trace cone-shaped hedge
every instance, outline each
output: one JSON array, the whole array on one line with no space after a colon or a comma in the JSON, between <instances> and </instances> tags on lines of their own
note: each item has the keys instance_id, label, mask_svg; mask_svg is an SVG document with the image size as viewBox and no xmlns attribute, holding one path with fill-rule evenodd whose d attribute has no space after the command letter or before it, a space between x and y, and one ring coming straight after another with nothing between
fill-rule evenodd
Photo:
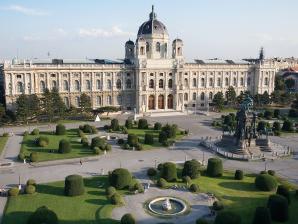
<instances>
[{"instance_id":1,"label":"cone-shaped hedge","mask_svg":"<svg viewBox=\"0 0 298 224\"><path fill-rule=\"evenodd\" d=\"M84 194L85 190L84 189L84 182L82 176L78 175L70 175L65 178L65 184L64 191L66 196L76 196Z\"/></svg>"},{"instance_id":2,"label":"cone-shaped hedge","mask_svg":"<svg viewBox=\"0 0 298 224\"><path fill-rule=\"evenodd\" d=\"M58 218L56 214L56 213L51 210L50 210L45 206L41 206L43 207L38 208L35 212L31 214L27 222L27 224L39 224L43 223L48 224L58 224Z\"/></svg>"},{"instance_id":3,"label":"cone-shaped hedge","mask_svg":"<svg viewBox=\"0 0 298 224\"><path fill-rule=\"evenodd\" d=\"M66 129L64 125L60 124L59 123L56 127L56 135L65 135L66 133Z\"/></svg>"},{"instance_id":4,"label":"cone-shaped hedge","mask_svg":"<svg viewBox=\"0 0 298 224\"><path fill-rule=\"evenodd\" d=\"M129 187L130 184L132 180L132 176L128 170L127 169L119 168L117 169L116 169L109 175L109 179L111 186L115 187L117 189L123 189Z\"/></svg>"},{"instance_id":5,"label":"cone-shaped hedge","mask_svg":"<svg viewBox=\"0 0 298 224\"><path fill-rule=\"evenodd\" d=\"M58 152L63 154L66 153L70 153L71 151L71 146L69 141L65 139L62 139L61 141L60 139Z\"/></svg>"},{"instance_id":6,"label":"cone-shaped hedge","mask_svg":"<svg viewBox=\"0 0 298 224\"><path fill-rule=\"evenodd\" d=\"M270 224L272 223L270 213L268 208L264 207L257 207L255 211L254 218L252 224Z\"/></svg>"},{"instance_id":7,"label":"cone-shaped hedge","mask_svg":"<svg viewBox=\"0 0 298 224\"><path fill-rule=\"evenodd\" d=\"M277 194L281 195L283 196L287 199L289 204L290 204L290 195L289 188L287 186L283 185L279 185L277 189L276 195Z\"/></svg>"},{"instance_id":8,"label":"cone-shaped hedge","mask_svg":"<svg viewBox=\"0 0 298 224\"><path fill-rule=\"evenodd\" d=\"M267 205L270 211L271 216L272 220L280 222L286 222L288 219L289 218L288 203L287 199L283 196L279 195L275 194L277 195L273 195L269 196L268 202Z\"/></svg>"},{"instance_id":9,"label":"cone-shaped hedge","mask_svg":"<svg viewBox=\"0 0 298 224\"><path fill-rule=\"evenodd\" d=\"M243 171L241 170L236 170L235 172L234 179L237 180L242 180L244 177Z\"/></svg>"},{"instance_id":10,"label":"cone-shaped hedge","mask_svg":"<svg viewBox=\"0 0 298 224\"><path fill-rule=\"evenodd\" d=\"M222 176L223 172L223 169L222 160L218 158L212 158L208 159L207 171L206 171L208 176L213 177L217 177Z\"/></svg>"}]
</instances>

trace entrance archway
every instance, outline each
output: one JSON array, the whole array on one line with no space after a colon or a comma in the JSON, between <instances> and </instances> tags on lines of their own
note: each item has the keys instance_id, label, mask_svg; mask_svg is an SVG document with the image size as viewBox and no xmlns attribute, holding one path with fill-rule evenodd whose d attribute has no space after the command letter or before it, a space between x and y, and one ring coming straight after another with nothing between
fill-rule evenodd
<instances>
[{"instance_id":1,"label":"entrance archway","mask_svg":"<svg viewBox=\"0 0 298 224\"><path fill-rule=\"evenodd\" d=\"M155 108L155 96L154 95L150 95L148 99L148 109L150 110L154 110Z\"/></svg>"},{"instance_id":2,"label":"entrance archway","mask_svg":"<svg viewBox=\"0 0 298 224\"><path fill-rule=\"evenodd\" d=\"M168 94L167 101L168 109L173 109L173 96L171 93L169 96Z\"/></svg>"},{"instance_id":3,"label":"entrance archway","mask_svg":"<svg viewBox=\"0 0 298 224\"><path fill-rule=\"evenodd\" d=\"M164 109L164 96L163 95L159 95L158 98L158 109Z\"/></svg>"}]
</instances>

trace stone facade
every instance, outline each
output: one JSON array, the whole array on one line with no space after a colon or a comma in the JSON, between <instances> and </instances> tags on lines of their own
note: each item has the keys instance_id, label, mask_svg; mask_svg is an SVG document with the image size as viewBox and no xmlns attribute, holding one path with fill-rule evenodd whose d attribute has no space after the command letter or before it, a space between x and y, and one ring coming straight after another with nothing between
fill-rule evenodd
<instances>
[{"instance_id":1,"label":"stone facade","mask_svg":"<svg viewBox=\"0 0 298 224\"><path fill-rule=\"evenodd\" d=\"M153 9L148 20L140 26L136 42L127 41L125 45L125 57L124 61L94 60L88 59L79 61L58 59L48 60L25 60L21 62L17 60L6 61L2 67L3 83L5 94L5 101L7 108L13 109L15 101L20 94L36 94L40 97L45 89L57 87L66 105L79 106L79 97L82 92L88 94L92 100L92 107L96 108L109 105L120 106L124 109L136 109L138 113L165 111L182 111L187 107L205 108L212 100L214 94L220 91L225 94L229 86L233 86L238 94L249 90L252 94L268 92L270 94L274 89L274 79L277 68L273 62L262 59L252 61L248 60L235 61L231 60L196 60L192 63L185 62L183 54L183 40L175 39L170 46L168 31L164 24L157 20Z\"/></svg>"}]
</instances>

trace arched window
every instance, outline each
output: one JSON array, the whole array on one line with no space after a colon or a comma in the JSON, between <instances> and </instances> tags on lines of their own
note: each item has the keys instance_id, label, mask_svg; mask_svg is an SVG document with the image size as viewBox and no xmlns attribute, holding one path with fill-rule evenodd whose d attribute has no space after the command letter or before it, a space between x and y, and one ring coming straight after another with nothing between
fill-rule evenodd
<instances>
[{"instance_id":1,"label":"arched window","mask_svg":"<svg viewBox=\"0 0 298 224\"><path fill-rule=\"evenodd\" d=\"M154 81L155 80L151 79L149 81L149 88L154 88Z\"/></svg>"},{"instance_id":2,"label":"arched window","mask_svg":"<svg viewBox=\"0 0 298 224\"><path fill-rule=\"evenodd\" d=\"M64 80L63 83L63 89L64 91L68 91L69 89L68 81L66 80Z\"/></svg>"},{"instance_id":3,"label":"arched window","mask_svg":"<svg viewBox=\"0 0 298 224\"><path fill-rule=\"evenodd\" d=\"M148 42L146 42L146 52L149 52L150 48L150 46Z\"/></svg>"},{"instance_id":4,"label":"arched window","mask_svg":"<svg viewBox=\"0 0 298 224\"><path fill-rule=\"evenodd\" d=\"M54 79L52 82L52 89L57 89L57 83Z\"/></svg>"},{"instance_id":5,"label":"arched window","mask_svg":"<svg viewBox=\"0 0 298 224\"><path fill-rule=\"evenodd\" d=\"M128 89L132 88L132 84L131 79L127 79L126 82L126 88Z\"/></svg>"},{"instance_id":6,"label":"arched window","mask_svg":"<svg viewBox=\"0 0 298 224\"><path fill-rule=\"evenodd\" d=\"M70 104L69 106L69 98L68 97L64 97L64 103L67 108L69 108Z\"/></svg>"},{"instance_id":7,"label":"arched window","mask_svg":"<svg viewBox=\"0 0 298 224\"><path fill-rule=\"evenodd\" d=\"M251 78L249 76L247 79L247 85L250 85L251 83Z\"/></svg>"},{"instance_id":8,"label":"arched window","mask_svg":"<svg viewBox=\"0 0 298 224\"><path fill-rule=\"evenodd\" d=\"M234 76L233 83L234 84L232 85L237 86L237 80Z\"/></svg>"},{"instance_id":9,"label":"arched window","mask_svg":"<svg viewBox=\"0 0 298 224\"><path fill-rule=\"evenodd\" d=\"M184 80L184 86L187 87L188 87L188 79L186 77Z\"/></svg>"},{"instance_id":10,"label":"arched window","mask_svg":"<svg viewBox=\"0 0 298 224\"><path fill-rule=\"evenodd\" d=\"M267 87L269 84L268 78L266 77L265 76L265 81L264 82Z\"/></svg>"},{"instance_id":11,"label":"arched window","mask_svg":"<svg viewBox=\"0 0 298 224\"><path fill-rule=\"evenodd\" d=\"M156 44L156 51L159 52L160 52L160 43L158 41Z\"/></svg>"},{"instance_id":12,"label":"arched window","mask_svg":"<svg viewBox=\"0 0 298 224\"><path fill-rule=\"evenodd\" d=\"M201 78L201 87L205 87L205 79L203 78Z\"/></svg>"},{"instance_id":13,"label":"arched window","mask_svg":"<svg viewBox=\"0 0 298 224\"><path fill-rule=\"evenodd\" d=\"M101 82L102 81L98 80L96 82L96 87L97 89L101 89Z\"/></svg>"},{"instance_id":14,"label":"arched window","mask_svg":"<svg viewBox=\"0 0 298 224\"><path fill-rule=\"evenodd\" d=\"M112 105L112 98L109 94L109 96L107 96L107 103L108 105Z\"/></svg>"},{"instance_id":15,"label":"arched window","mask_svg":"<svg viewBox=\"0 0 298 224\"><path fill-rule=\"evenodd\" d=\"M119 78L116 83L116 87L117 89L121 89L121 80Z\"/></svg>"},{"instance_id":16,"label":"arched window","mask_svg":"<svg viewBox=\"0 0 298 224\"><path fill-rule=\"evenodd\" d=\"M164 83L162 79L160 79L159 82L159 88L163 88L164 86L164 84L162 83Z\"/></svg>"},{"instance_id":17,"label":"arched window","mask_svg":"<svg viewBox=\"0 0 298 224\"><path fill-rule=\"evenodd\" d=\"M201 101L204 101L205 99L205 95L203 91L200 96Z\"/></svg>"},{"instance_id":18,"label":"arched window","mask_svg":"<svg viewBox=\"0 0 298 224\"><path fill-rule=\"evenodd\" d=\"M159 95L158 98L158 109L164 109L164 104L165 106L164 100L164 96L163 95Z\"/></svg>"},{"instance_id":19,"label":"arched window","mask_svg":"<svg viewBox=\"0 0 298 224\"><path fill-rule=\"evenodd\" d=\"M168 109L173 109L173 95L171 94L169 95L168 95L167 99L167 103Z\"/></svg>"},{"instance_id":20,"label":"arched window","mask_svg":"<svg viewBox=\"0 0 298 224\"><path fill-rule=\"evenodd\" d=\"M240 79L240 85L243 86L244 86L244 80L242 76Z\"/></svg>"},{"instance_id":21,"label":"arched window","mask_svg":"<svg viewBox=\"0 0 298 224\"><path fill-rule=\"evenodd\" d=\"M148 109L151 110L155 109L155 96L154 95L150 95L148 98Z\"/></svg>"},{"instance_id":22,"label":"arched window","mask_svg":"<svg viewBox=\"0 0 298 224\"><path fill-rule=\"evenodd\" d=\"M144 55L144 47L140 47L140 55Z\"/></svg>"},{"instance_id":23,"label":"arched window","mask_svg":"<svg viewBox=\"0 0 298 224\"><path fill-rule=\"evenodd\" d=\"M165 55L167 55L167 43L165 43L164 47Z\"/></svg>"},{"instance_id":24,"label":"arched window","mask_svg":"<svg viewBox=\"0 0 298 224\"><path fill-rule=\"evenodd\" d=\"M213 98L213 93L211 91L209 94L209 100L212 100Z\"/></svg>"},{"instance_id":25,"label":"arched window","mask_svg":"<svg viewBox=\"0 0 298 224\"><path fill-rule=\"evenodd\" d=\"M75 97L75 103L77 107L80 107L80 97L76 96L78 97Z\"/></svg>"},{"instance_id":26,"label":"arched window","mask_svg":"<svg viewBox=\"0 0 298 224\"><path fill-rule=\"evenodd\" d=\"M221 85L221 79L219 77L217 80L217 86L220 87Z\"/></svg>"},{"instance_id":27,"label":"arched window","mask_svg":"<svg viewBox=\"0 0 298 224\"><path fill-rule=\"evenodd\" d=\"M229 84L229 78L227 76L225 79L225 86L228 86Z\"/></svg>"},{"instance_id":28,"label":"arched window","mask_svg":"<svg viewBox=\"0 0 298 224\"><path fill-rule=\"evenodd\" d=\"M100 106L102 104L101 97L102 96L97 96L96 99L96 105Z\"/></svg>"},{"instance_id":29,"label":"arched window","mask_svg":"<svg viewBox=\"0 0 298 224\"><path fill-rule=\"evenodd\" d=\"M45 92L46 86L45 87L45 82L44 81L40 81L40 90L41 92Z\"/></svg>"},{"instance_id":30,"label":"arched window","mask_svg":"<svg viewBox=\"0 0 298 224\"><path fill-rule=\"evenodd\" d=\"M91 90L91 84L90 80L86 80L86 88L87 90Z\"/></svg>"},{"instance_id":31,"label":"arched window","mask_svg":"<svg viewBox=\"0 0 298 224\"><path fill-rule=\"evenodd\" d=\"M110 79L108 79L107 82L107 89L112 89L112 83Z\"/></svg>"},{"instance_id":32,"label":"arched window","mask_svg":"<svg viewBox=\"0 0 298 224\"><path fill-rule=\"evenodd\" d=\"M193 96L193 100L195 101L197 97L196 98L196 93L194 91Z\"/></svg>"},{"instance_id":33,"label":"arched window","mask_svg":"<svg viewBox=\"0 0 298 224\"><path fill-rule=\"evenodd\" d=\"M17 92L19 93L23 93L24 92L23 83L21 82L17 82Z\"/></svg>"},{"instance_id":34,"label":"arched window","mask_svg":"<svg viewBox=\"0 0 298 224\"><path fill-rule=\"evenodd\" d=\"M74 87L75 87L75 91L80 91L80 82L77 80L75 80Z\"/></svg>"},{"instance_id":35,"label":"arched window","mask_svg":"<svg viewBox=\"0 0 298 224\"><path fill-rule=\"evenodd\" d=\"M117 97L117 104L120 105L122 104L122 97L123 96L119 95Z\"/></svg>"},{"instance_id":36,"label":"arched window","mask_svg":"<svg viewBox=\"0 0 298 224\"><path fill-rule=\"evenodd\" d=\"M168 82L168 88L172 88L173 87L173 83L172 79L169 79Z\"/></svg>"},{"instance_id":37,"label":"arched window","mask_svg":"<svg viewBox=\"0 0 298 224\"><path fill-rule=\"evenodd\" d=\"M196 87L197 86L197 82L196 78L193 78L193 87Z\"/></svg>"},{"instance_id":38,"label":"arched window","mask_svg":"<svg viewBox=\"0 0 298 224\"><path fill-rule=\"evenodd\" d=\"M213 85L213 78L209 78L209 86L212 87Z\"/></svg>"},{"instance_id":39,"label":"arched window","mask_svg":"<svg viewBox=\"0 0 298 224\"><path fill-rule=\"evenodd\" d=\"M181 47L178 47L177 52L178 52L178 56L181 56L182 55L182 51Z\"/></svg>"},{"instance_id":40,"label":"arched window","mask_svg":"<svg viewBox=\"0 0 298 224\"><path fill-rule=\"evenodd\" d=\"M184 101L188 101L188 94L186 92L184 95Z\"/></svg>"}]
</instances>

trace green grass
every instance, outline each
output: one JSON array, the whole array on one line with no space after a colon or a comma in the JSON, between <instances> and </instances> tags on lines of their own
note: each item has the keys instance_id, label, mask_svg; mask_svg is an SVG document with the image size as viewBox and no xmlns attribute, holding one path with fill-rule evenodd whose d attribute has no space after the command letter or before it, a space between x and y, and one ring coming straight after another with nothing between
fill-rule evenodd
<instances>
[{"instance_id":1,"label":"green grass","mask_svg":"<svg viewBox=\"0 0 298 224\"><path fill-rule=\"evenodd\" d=\"M3 151L5 146L8 139L8 137L0 137L0 155L1 155Z\"/></svg>"},{"instance_id":2,"label":"green grass","mask_svg":"<svg viewBox=\"0 0 298 224\"><path fill-rule=\"evenodd\" d=\"M23 141L21 148L21 151L25 153L26 156L29 156L31 152L38 152L38 162L45 161L64 159L84 157L89 156L94 156L93 151L89 147L85 147L79 142L80 138L77 133L77 129L71 129L67 130L67 134L63 136L59 136L48 132L41 132L39 136L31 135L24 136ZM62 154L58 153L59 141L62 139L67 139L70 141L72 150L70 153ZM34 141L40 136L46 136L49 138L49 142L48 146L44 147L40 147L36 145Z\"/></svg>"},{"instance_id":3,"label":"green grass","mask_svg":"<svg viewBox=\"0 0 298 224\"><path fill-rule=\"evenodd\" d=\"M161 143L158 142L158 139L160 131L156 130L152 129L154 128L144 129L139 129L135 127L136 128L128 129L128 134L134 134L138 136L139 138L139 142L144 145L143 146L145 150L147 149L151 149L157 147L163 147ZM154 138L154 144L150 145L144 143L144 138L146 133L148 133L153 134ZM178 132L177 130L176 138L172 140L178 140L182 138L185 135L181 134L180 129Z\"/></svg>"},{"instance_id":4,"label":"green grass","mask_svg":"<svg viewBox=\"0 0 298 224\"><path fill-rule=\"evenodd\" d=\"M112 210L115 206L110 203L105 194L105 189L108 184L107 181L107 177L97 177L84 179L85 187L85 194L81 196L71 197L64 196L63 192L64 190L64 183L63 181L46 184L37 185L37 193L33 195L20 195L16 197L10 197L8 200L4 216L1 224L10 224L14 223L23 224L27 224L27 220L31 213L35 211L39 207L44 205L55 212L57 214L60 224L95 224L99 223L104 224L115 224L119 222L110 218ZM98 187L101 183L105 185L100 188Z\"/></svg>"}]
</instances>

